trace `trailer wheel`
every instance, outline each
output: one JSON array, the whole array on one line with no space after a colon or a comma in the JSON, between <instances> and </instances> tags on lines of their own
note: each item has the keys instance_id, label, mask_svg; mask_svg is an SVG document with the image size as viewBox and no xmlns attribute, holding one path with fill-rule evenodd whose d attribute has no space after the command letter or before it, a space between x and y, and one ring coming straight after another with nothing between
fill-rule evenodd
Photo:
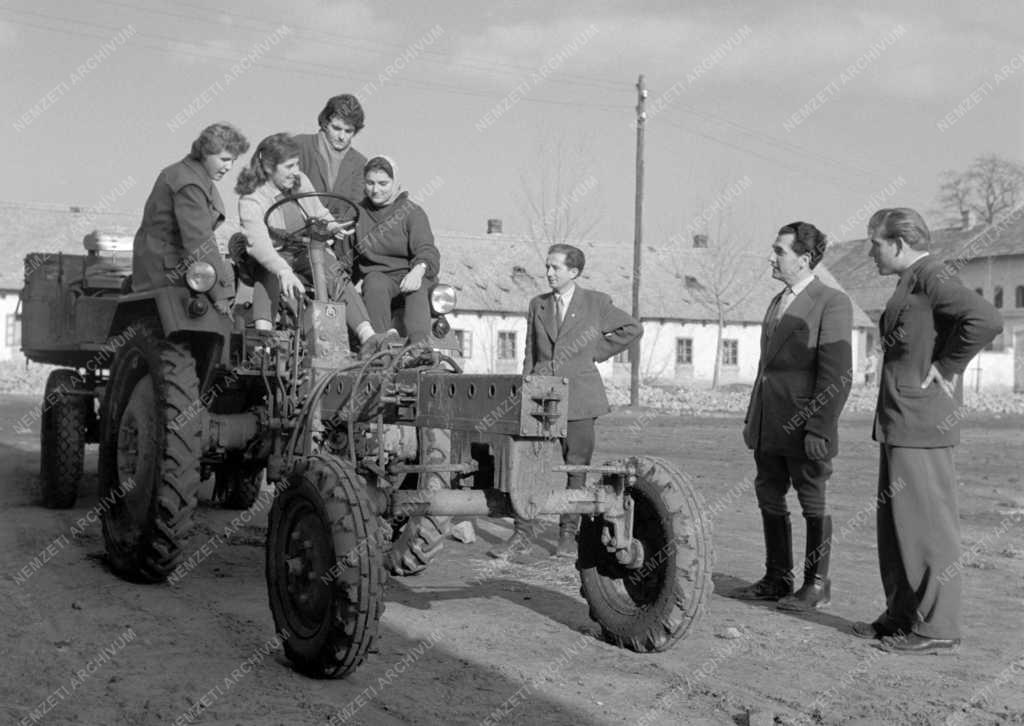
<instances>
[{"instance_id":1,"label":"trailer wheel","mask_svg":"<svg viewBox=\"0 0 1024 726\"><path fill-rule=\"evenodd\" d=\"M387 559L389 573L398 576L407 576L419 574L439 555L444 546L444 540L450 530L452 516L421 515L423 516L399 517L392 523L392 543ZM432 464L449 463L451 455L451 439L449 431L442 429L421 429L419 440L422 462ZM426 490L446 489L451 487L448 474L429 473L418 477L418 488Z\"/></svg>"},{"instance_id":2,"label":"trailer wheel","mask_svg":"<svg viewBox=\"0 0 1024 726\"><path fill-rule=\"evenodd\" d=\"M579 569L582 583L581 592L589 605L590 617L601 626L605 640L641 653L663 651L685 636L698 621L713 590L712 575L713 556L710 535L710 524L704 514L701 500L680 472L663 459L641 458L636 460L638 474L636 486L625 489L634 506L634 537L643 544L645 563L638 569L624 568L600 541L605 524L601 517L584 516L579 537Z\"/></svg>"},{"instance_id":3,"label":"trailer wheel","mask_svg":"<svg viewBox=\"0 0 1024 726\"><path fill-rule=\"evenodd\" d=\"M270 607L277 632L283 635L285 654L299 671L314 677L341 678L362 664L378 635L379 621L384 609L384 537L381 522L368 496L367 485L347 461L332 455L319 454L301 463L287 478L286 488L280 489L270 510L266 548L266 575Z\"/></svg>"},{"instance_id":4,"label":"trailer wheel","mask_svg":"<svg viewBox=\"0 0 1024 726\"><path fill-rule=\"evenodd\" d=\"M73 370L59 369L51 372L47 379L41 411L40 431L41 447L41 491L42 503L46 508L63 509L71 508L76 502L79 484L82 478L87 431L88 407L92 400L84 396L69 394L70 390L82 385L82 381Z\"/></svg>"},{"instance_id":5,"label":"trailer wheel","mask_svg":"<svg viewBox=\"0 0 1024 726\"><path fill-rule=\"evenodd\" d=\"M103 532L109 564L121 576L134 581L163 582L181 561L200 486L199 462L200 448L200 400L195 361L187 345L163 340L151 326L144 325L117 354L112 365L100 421L100 501L109 502L102 515Z\"/></svg>"}]
</instances>

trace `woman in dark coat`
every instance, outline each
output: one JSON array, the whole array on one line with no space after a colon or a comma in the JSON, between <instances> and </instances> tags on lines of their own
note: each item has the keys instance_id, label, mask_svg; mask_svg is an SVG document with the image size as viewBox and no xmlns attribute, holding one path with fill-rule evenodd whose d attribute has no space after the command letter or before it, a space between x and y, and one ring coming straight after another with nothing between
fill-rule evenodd
<instances>
[{"instance_id":1,"label":"woman in dark coat","mask_svg":"<svg viewBox=\"0 0 1024 726\"><path fill-rule=\"evenodd\" d=\"M405 296L404 323L410 344L428 340L430 333L429 292L438 275L440 258L426 213L397 185L394 163L386 157L377 156L370 159L364 168L365 197L361 203L360 216L357 222L354 246L340 252L339 258L352 260L356 279L362 280L362 292L372 325L377 332L392 332L391 302L400 295Z\"/></svg>"},{"instance_id":2,"label":"woman in dark coat","mask_svg":"<svg viewBox=\"0 0 1024 726\"><path fill-rule=\"evenodd\" d=\"M229 315L234 292L233 275L218 247L214 232L224 219L224 206L214 182L223 178L231 169L235 160L249 148L248 140L236 129L225 122L208 126L193 143L189 156L161 170L145 205L141 225L135 236L133 250L133 291L141 291L186 284L185 275L190 265L203 260L213 266L217 279L212 288L206 293L218 311Z\"/></svg>"}]
</instances>

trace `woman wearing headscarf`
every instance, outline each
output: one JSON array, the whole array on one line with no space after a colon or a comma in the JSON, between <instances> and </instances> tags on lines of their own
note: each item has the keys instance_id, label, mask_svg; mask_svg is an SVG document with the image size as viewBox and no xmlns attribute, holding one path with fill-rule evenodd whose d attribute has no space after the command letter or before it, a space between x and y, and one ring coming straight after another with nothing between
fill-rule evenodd
<instances>
[{"instance_id":1,"label":"woman wearing headscarf","mask_svg":"<svg viewBox=\"0 0 1024 726\"><path fill-rule=\"evenodd\" d=\"M410 343L422 342L430 336L429 291L439 272L440 254L436 246L427 215L398 185L394 163L386 156L374 156L364 166L364 183L365 197L360 204L360 216L357 221L354 242L342 241L342 262L351 259L357 279L362 279L362 293L374 330L393 332L391 311L392 301L399 296L405 296L404 325Z\"/></svg>"},{"instance_id":2,"label":"woman wearing headscarf","mask_svg":"<svg viewBox=\"0 0 1024 726\"><path fill-rule=\"evenodd\" d=\"M307 244L277 240L263 220L271 205L294 194L316 191L299 167L299 146L289 134L277 133L260 142L247 168L240 173L235 189L239 196L239 215L241 228L246 238L246 252L258 264L254 274L253 313L257 329L271 329L274 313L279 302L294 300L312 286L312 272ZM346 302L346 322L364 344L375 336L363 301L350 283L343 278L341 265L327 253L328 297ZM306 223L302 210L310 217L322 220L327 230L342 239L347 233L317 197L307 197L278 207L267 222L276 229L295 231Z\"/></svg>"},{"instance_id":3,"label":"woman wearing headscarf","mask_svg":"<svg viewBox=\"0 0 1024 726\"><path fill-rule=\"evenodd\" d=\"M237 129L225 122L206 127L192 144L189 155L161 171L145 204L142 221L134 239L132 287L135 292L186 284L186 271L191 264L202 261L211 264L217 276L216 282L206 294L218 311L229 315L234 294L233 275L217 244L214 231L225 219L223 202L214 182L223 178L231 169L235 160L249 148L249 143Z\"/></svg>"}]
</instances>

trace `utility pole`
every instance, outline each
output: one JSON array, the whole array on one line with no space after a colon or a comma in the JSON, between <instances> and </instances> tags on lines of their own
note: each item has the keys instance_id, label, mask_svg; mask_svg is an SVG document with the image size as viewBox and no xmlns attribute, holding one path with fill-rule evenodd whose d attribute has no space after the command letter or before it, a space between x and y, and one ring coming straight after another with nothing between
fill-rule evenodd
<instances>
[{"instance_id":1,"label":"utility pole","mask_svg":"<svg viewBox=\"0 0 1024 726\"><path fill-rule=\"evenodd\" d=\"M644 171L644 135L646 116L645 105L647 92L644 75L640 73L637 84L638 100L636 108L636 181L633 272L632 283L632 314L635 319L640 320L640 287L642 236L643 183ZM639 393L641 341L636 341L630 349L630 407L639 407Z\"/></svg>"}]
</instances>

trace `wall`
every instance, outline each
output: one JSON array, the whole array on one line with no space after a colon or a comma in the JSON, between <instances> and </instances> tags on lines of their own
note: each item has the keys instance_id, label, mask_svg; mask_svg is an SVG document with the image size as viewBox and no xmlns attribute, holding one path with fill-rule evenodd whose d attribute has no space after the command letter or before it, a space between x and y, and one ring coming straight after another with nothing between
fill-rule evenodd
<instances>
[{"instance_id":1,"label":"wall","mask_svg":"<svg viewBox=\"0 0 1024 726\"><path fill-rule=\"evenodd\" d=\"M24 358L20 350L21 320L17 320L14 325L15 345L11 346L8 334L8 322L18 309L19 293L11 291L0 291L0 333L4 337L0 339L0 360L23 360Z\"/></svg>"}]
</instances>

